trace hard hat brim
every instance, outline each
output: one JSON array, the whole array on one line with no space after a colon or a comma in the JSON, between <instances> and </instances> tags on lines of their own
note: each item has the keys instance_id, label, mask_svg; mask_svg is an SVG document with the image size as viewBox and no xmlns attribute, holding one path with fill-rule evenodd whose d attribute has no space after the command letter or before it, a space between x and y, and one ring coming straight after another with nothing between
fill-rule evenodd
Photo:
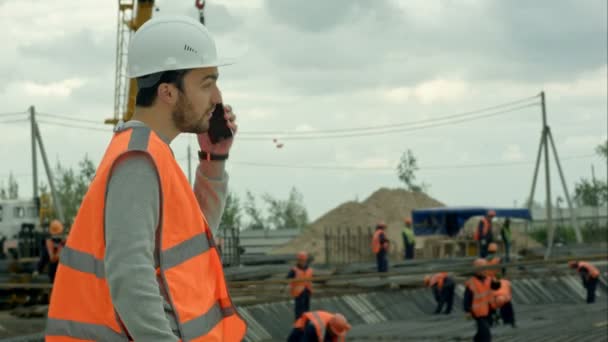
<instances>
[{"instance_id":1,"label":"hard hat brim","mask_svg":"<svg viewBox=\"0 0 608 342\"><path fill-rule=\"evenodd\" d=\"M127 78L137 78L157 73L179 70L186 70L203 68L216 67L222 67L232 65L236 63L236 58L221 58L214 61L209 62L200 64L193 64L180 67L175 69L159 68L140 73L127 73Z\"/></svg>"}]
</instances>

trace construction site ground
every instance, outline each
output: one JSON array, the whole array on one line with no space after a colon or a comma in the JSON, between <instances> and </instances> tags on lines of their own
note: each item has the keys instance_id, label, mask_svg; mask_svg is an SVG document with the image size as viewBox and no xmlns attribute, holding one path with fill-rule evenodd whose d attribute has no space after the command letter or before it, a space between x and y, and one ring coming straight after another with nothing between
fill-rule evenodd
<instances>
[{"instance_id":1,"label":"construction site ground","mask_svg":"<svg viewBox=\"0 0 608 342\"><path fill-rule=\"evenodd\" d=\"M348 341L471 341L475 328L475 323L466 319L462 310L463 282L467 275L458 273L454 309L451 315L432 315L435 303L430 290L421 287L422 273L462 267L471 263L469 258L440 260L422 260L394 264L389 277L372 277L368 272L373 268L373 264L355 264L337 268L319 268L319 274L328 275L328 279L315 285L315 298L312 302L312 308L344 313L353 326ZM557 265L533 265L517 268L509 271L513 279L513 300L516 312L517 328L501 326L493 329L494 341L608 341L608 285L606 281L607 261L593 262L601 268L602 276L597 292L597 302L591 305L585 304L585 291L578 276L561 263ZM247 321L249 326L246 340L252 342L275 341L285 341L293 322L293 307L285 292L281 290L288 264L250 267L228 270L227 278L231 279L233 298L239 306L239 312ZM18 318L6 311L0 313L0 341L42 341L42 333L45 323L44 317L30 318ZM46 310L43 306L20 310L26 313Z\"/></svg>"}]
</instances>

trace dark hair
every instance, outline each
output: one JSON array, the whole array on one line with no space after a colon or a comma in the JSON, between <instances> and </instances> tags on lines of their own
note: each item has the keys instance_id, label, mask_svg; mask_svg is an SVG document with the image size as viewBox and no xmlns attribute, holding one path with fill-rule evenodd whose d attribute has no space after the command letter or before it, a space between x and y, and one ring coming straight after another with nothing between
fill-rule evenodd
<instances>
[{"instance_id":1,"label":"dark hair","mask_svg":"<svg viewBox=\"0 0 608 342\"><path fill-rule=\"evenodd\" d=\"M138 90L136 98L136 106L145 107L149 107L153 105L156 99L157 95L158 88L161 83L168 83L173 84L181 91L183 91L183 79L188 70L179 70L177 71L174 70L170 71L166 71L161 73L160 77L157 75L147 75L144 77L138 78ZM139 87L139 84L145 82L144 80L153 77L158 78L158 82L151 86L147 87Z\"/></svg>"}]
</instances>

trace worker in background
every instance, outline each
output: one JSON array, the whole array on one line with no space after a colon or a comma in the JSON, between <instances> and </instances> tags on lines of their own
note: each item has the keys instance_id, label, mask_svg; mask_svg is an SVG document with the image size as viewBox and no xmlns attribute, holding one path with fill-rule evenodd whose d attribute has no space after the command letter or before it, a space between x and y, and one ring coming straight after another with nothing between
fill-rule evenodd
<instances>
[{"instance_id":1,"label":"worker in background","mask_svg":"<svg viewBox=\"0 0 608 342\"><path fill-rule=\"evenodd\" d=\"M514 308L512 302L512 289L510 281L506 279L500 279L500 288L493 291L493 299L491 303L491 309L494 313L493 318L493 324L496 324L501 318L504 324L510 324L514 328L516 327L515 320Z\"/></svg>"},{"instance_id":2,"label":"worker in background","mask_svg":"<svg viewBox=\"0 0 608 342\"><path fill-rule=\"evenodd\" d=\"M48 274L50 282L53 283L55 278L61 252L65 244L65 241L62 236L64 229L63 224L58 220L53 220L49 226L49 235L44 242L44 248L42 251L36 270L33 274L35 278L43 270L46 265L48 265Z\"/></svg>"},{"instance_id":3,"label":"worker in background","mask_svg":"<svg viewBox=\"0 0 608 342\"><path fill-rule=\"evenodd\" d=\"M486 258L488 265L498 265L502 264L502 260L498 253L498 245L493 242L488 245L488 254ZM490 278L497 279L505 275L507 269L503 268L499 270L498 268L489 269L485 272Z\"/></svg>"},{"instance_id":4,"label":"worker in background","mask_svg":"<svg viewBox=\"0 0 608 342\"><path fill-rule=\"evenodd\" d=\"M598 268L591 264L587 262L581 261L569 261L569 267L577 270L581 277L583 285L587 291L587 296L586 303L595 303L595 294L597 285L599 280L600 272Z\"/></svg>"},{"instance_id":5,"label":"worker in background","mask_svg":"<svg viewBox=\"0 0 608 342\"><path fill-rule=\"evenodd\" d=\"M493 290L500 289L500 283L492 280L491 278L486 276L486 272L481 269L477 269L473 277L468 280L465 285L464 301L464 309L467 318L472 318L476 321L477 329L473 342L491 342L490 324L491 316L490 318L491 302L493 299ZM487 266L487 260L479 258L474 261L474 267L477 268Z\"/></svg>"},{"instance_id":6,"label":"worker in background","mask_svg":"<svg viewBox=\"0 0 608 342\"><path fill-rule=\"evenodd\" d=\"M222 100L217 81L219 76L218 67L225 64L218 56L213 38L201 23L187 16L158 16L146 21L132 36L128 50L127 75L137 83L136 107L132 119L117 126L81 205L60 260L49 308L46 335L47 340L142 341L240 341L245 337L246 325L230 299L220 258L215 246L213 232L217 231L226 201L228 177L225 166L234 137L212 144L208 132L212 115L216 115L232 132L236 132L235 116L229 106L224 106L224 113L213 114ZM196 134L200 148L198 165L193 190L174 155L170 143L181 133Z\"/></svg>"},{"instance_id":7,"label":"worker in background","mask_svg":"<svg viewBox=\"0 0 608 342\"><path fill-rule=\"evenodd\" d=\"M505 252L505 260L507 263L510 262L510 251L512 243L511 221L511 219L507 217L501 229L501 237L504 244Z\"/></svg>"},{"instance_id":8,"label":"worker in background","mask_svg":"<svg viewBox=\"0 0 608 342\"><path fill-rule=\"evenodd\" d=\"M295 323L291 333L288 338L287 342L344 342L347 333L351 328L345 317L338 313L333 314L325 311L314 311L304 313Z\"/></svg>"},{"instance_id":9,"label":"worker in background","mask_svg":"<svg viewBox=\"0 0 608 342\"><path fill-rule=\"evenodd\" d=\"M377 272L388 272L388 255L389 242L387 238L385 233L386 225L383 221L377 223L375 231L372 238L372 252L376 255L377 267Z\"/></svg>"},{"instance_id":10,"label":"worker in background","mask_svg":"<svg viewBox=\"0 0 608 342\"><path fill-rule=\"evenodd\" d=\"M488 252L487 250L489 243L491 243L493 239L492 236L492 221L496 214L494 210L489 210L486 215L486 216L482 218L474 234L474 240L478 241L479 257L481 258L485 258Z\"/></svg>"},{"instance_id":11,"label":"worker in background","mask_svg":"<svg viewBox=\"0 0 608 342\"><path fill-rule=\"evenodd\" d=\"M313 276L313 270L309 265L308 253L302 251L297 254L297 264L289 271L287 278L290 279L294 279L294 281L290 283L290 291L291 295L294 299L295 320L299 319L304 312L310 311L310 299L312 292L312 283L310 280Z\"/></svg>"},{"instance_id":12,"label":"worker in background","mask_svg":"<svg viewBox=\"0 0 608 342\"><path fill-rule=\"evenodd\" d=\"M443 306L446 305L446 309L443 314L450 314L452 309L454 296L455 287L455 283L453 278L449 274L445 272L441 272L430 276L425 276L424 281L426 287L431 287L434 297L437 303L437 306L433 314L437 314L441 313Z\"/></svg>"},{"instance_id":13,"label":"worker in background","mask_svg":"<svg viewBox=\"0 0 608 342\"><path fill-rule=\"evenodd\" d=\"M404 245L405 259L414 259L415 249L415 235L413 230L411 217L404 220L405 225L402 232Z\"/></svg>"}]
</instances>

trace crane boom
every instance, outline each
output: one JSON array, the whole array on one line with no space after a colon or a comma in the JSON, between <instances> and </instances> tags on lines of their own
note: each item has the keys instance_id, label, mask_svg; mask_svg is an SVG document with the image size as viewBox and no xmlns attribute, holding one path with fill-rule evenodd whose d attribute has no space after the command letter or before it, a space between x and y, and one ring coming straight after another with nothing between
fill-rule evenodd
<instances>
[{"instance_id":1,"label":"crane boom","mask_svg":"<svg viewBox=\"0 0 608 342\"><path fill-rule=\"evenodd\" d=\"M152 17L154 5L154 0L118 0L117 44L116 53L115 95L114 98L114 113L113 118L104 120L106 124L116 125L120 120L127 121L131 119L135 108L135 100L137 92L137 88L136 81L128 78L126 75L127 57L128 47L131 35L148 20Z\"/></svg>"}]
</instances>

